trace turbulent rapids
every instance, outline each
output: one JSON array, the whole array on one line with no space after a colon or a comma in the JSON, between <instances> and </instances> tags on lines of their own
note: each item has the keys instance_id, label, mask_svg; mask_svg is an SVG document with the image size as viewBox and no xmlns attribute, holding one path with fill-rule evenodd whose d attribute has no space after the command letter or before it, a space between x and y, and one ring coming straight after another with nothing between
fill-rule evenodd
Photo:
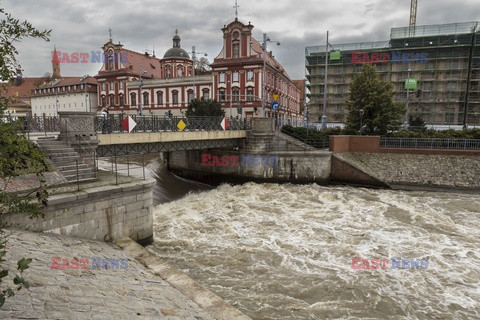
<instances>
[{"instance_id":1,"label":"turbulent rapids","mask_svg":"<svg viewBox=\"0 0 480 320\"><path fill-rule=\"evenodd\" d=\"M316 185L248 184L236 186L224 185L212 190L189 194L178 200L156 206L154 213L155 242L150 248L162 257L183 270L199 282L255 319L480 319L480 196L456 193L409 192L341 187L323 187ZM373 268L372 262L376 259L388 259L384 268ZM407 261L407 268L402 268L402 260ZM356 256L357 262L354 269L352 262Z\"/></svg>"}]
</instances>

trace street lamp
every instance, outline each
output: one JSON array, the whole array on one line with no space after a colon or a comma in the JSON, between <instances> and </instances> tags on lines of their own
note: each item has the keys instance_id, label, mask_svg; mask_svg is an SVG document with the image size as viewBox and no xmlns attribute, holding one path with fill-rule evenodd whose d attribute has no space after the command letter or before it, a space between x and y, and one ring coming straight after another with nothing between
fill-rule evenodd
<instances>
[{"instance_id":1,"label":"street lamp","mask_svg":"<svg viewBox=\"0 0 480 320\"><path fill-rule=\"evenodd\" d=\"M194 99L197 99L196 90L196 78L195 69L196 53L199 53L204 55L204 57L208 56L209 55L205 52L196 52L195 50L195 46L192 46L192 52L193 70L193 76L194 94Z\"/></svg>"},{"instance_id":2,"label":"street lamp","mask_svg":"<svg viewBox=\"0 0 480 320\"><path fill-rule=\"evenodd\" d=\"M140 81L139 87L140 89L140 93L139 114L141 116L143 116L143 109L142 105L143 101L142 86L143 88L142 74L146 74L148 72L144 71L142 71L141 70L139 79Z\"/></svg>"},{"instance_id":3,"label":"street lamp","mask_svg":"<svg viewBox=\"0 0 480 320\"><path fill-rule=\"evenodd\" d=\"M86 76L85 74L81 80L84 81L84 86L85 98L85 102L86 112L88 112L88 99L89 97L87 91L87 78L89 77L88 73Z\"/></svg>"},{"instance_id":4,"label":"street lamp","mask_svg":"<svg viewBox=\"0 0 480 320\"><path fill-rule=\"evenodd\" d=\"M408 64L407 76L407 80L406 84L407 88L406 101L406 107L405 120L404 125L406 130L408 130L409 125L408 116L409 98L410 77L410 70L411 72L410 65L410 61Z\"/></svg>"},{"instance_id":5,"label":"street lamp","mask_svg":"<svg viewBox=\"0 0 480 320\"><path fill-rule=\"evenodd\" d=\"M359 133L362 134L363 124L363 120L364 110L362 109L359 110L360 116L360 126Z\"/></svg>"},{"instance_id":6,"label":"street lamp","mask_svg":"<svg viewBox=\"0 0 480 320\"><path fill-rule=\"evenodd\" d=\"M262 97L262 114L264 118L266 115L265 107L266 100L265 102L266 88L266 64L267 44L270 42L276 42L277 46L279 46L281 42L271 40L268 38L266 33L263 34L263 39L262 48L264 52L263 57L263 75L262 80L263 84Z\"/></svg>"}]
</instances>

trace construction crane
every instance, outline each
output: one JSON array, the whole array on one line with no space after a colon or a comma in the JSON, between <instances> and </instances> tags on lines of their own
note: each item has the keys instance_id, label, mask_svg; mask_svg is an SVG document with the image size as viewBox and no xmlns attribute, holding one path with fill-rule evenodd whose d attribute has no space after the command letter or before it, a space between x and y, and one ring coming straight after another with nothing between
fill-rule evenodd
<instances>
[{"instance_id":1,"label":"construction crane","mask_svg":"<svg viewBox=\"0 0 480 320\"><path fill-rule=\"evenodd\" d=\"M414 36L414 32L416 24L417 6L417 0L411 0L410 16L409 29L409 36Z\"/></svg>"}]
</instances>

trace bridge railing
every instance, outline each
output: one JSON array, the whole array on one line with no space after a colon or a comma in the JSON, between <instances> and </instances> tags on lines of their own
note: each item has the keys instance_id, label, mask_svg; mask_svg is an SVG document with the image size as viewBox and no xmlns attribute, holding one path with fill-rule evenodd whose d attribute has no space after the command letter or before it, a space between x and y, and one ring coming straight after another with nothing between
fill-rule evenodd
<instances>
[{"instance_id":1,"label":"bridge railing","mask_svg":"<svg viewBox=\"0 0 480 320\"><path fill-rule=\"evenodd\" d=\"M427 149L446 149L469 150L480 150L480 139L452 139L430 138L402 138L382 137L380 141L380 148L404 148Z\"/></svg>"},{"instance_id":2,"label":"bridge railing","mask_svg":"<svg viewBox=\"0 0 480 320\"><path fill-rule=\"evenodd\" d=\"M223 117L182 117L148 116L131 115L131 117L136 124L132 132L148 132L203 131L209 131L224 130L221 125ZM125 118L118 115L111 115L106 118L99 116L95 117L95 131L105 133L120 133L127 132L121 124ZM227 118L228 124L227 130L247 130L251 128L251 119L245 119Z\"/></svg>"}]
</instances>

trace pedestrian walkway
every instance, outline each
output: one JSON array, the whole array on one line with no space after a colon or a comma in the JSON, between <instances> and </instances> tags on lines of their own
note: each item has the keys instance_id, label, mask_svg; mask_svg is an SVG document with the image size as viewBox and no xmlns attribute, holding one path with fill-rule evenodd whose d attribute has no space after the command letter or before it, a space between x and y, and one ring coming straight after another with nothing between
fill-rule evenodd
<instances>
[{"instance_id":1,"label":"pedestrian walkway","mask_svg":"<svg viewBox=\"0 0 480 320\"><path fill-rule=\"evenodd\" d=\"M8 299L0 311L0 319L150 319L203 320L218 319L178 290L168 282L157 276L144 265L130 256L129 251L125 251L113 244L55 235L13 230L5 230L10 234L7 245L8 251L3 266L11 271L3 284L10 284L16 270L16 262L25 256L33 259L29 269L25 271L24 276L30 283L31 287L27 290L23 289L13 297ZM241 315L238 319L249 319ZM68 259L67 263L59 259ZM88 263L81 261L88 258ZM80 261L77 267L75 261Z\"/></svg>"}]
</instances>

